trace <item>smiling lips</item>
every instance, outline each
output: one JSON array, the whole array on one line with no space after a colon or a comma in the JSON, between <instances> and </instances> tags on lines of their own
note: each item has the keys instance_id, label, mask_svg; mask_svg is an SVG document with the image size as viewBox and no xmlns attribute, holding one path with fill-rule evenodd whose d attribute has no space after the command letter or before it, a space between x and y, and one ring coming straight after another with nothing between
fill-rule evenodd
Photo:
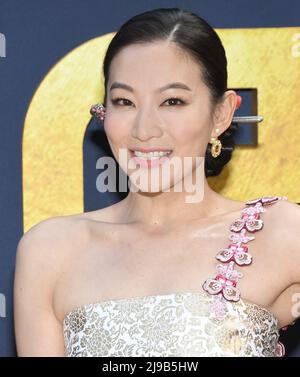
<instances>
[{"instance_id":1,"label":"smiling lips","mask_svg":"<svg viewBox=\"0 0 300 377\"><path fill-rule=\"evenodd\" d=\"M168 150L157 150L159 149L154 150L154 148L148 148L148 149L144 148L142 152L140 147L139 150L134 150L132 151L133 155L133 159L136 163L142 167L148 168L152 168L162 164L166 161L169 160L169 155L170 155L172 151ZM152 151L149 151L149 149L152 149ZM147 150L147 152L144 151Z\"/></svg>"}]
</instances>

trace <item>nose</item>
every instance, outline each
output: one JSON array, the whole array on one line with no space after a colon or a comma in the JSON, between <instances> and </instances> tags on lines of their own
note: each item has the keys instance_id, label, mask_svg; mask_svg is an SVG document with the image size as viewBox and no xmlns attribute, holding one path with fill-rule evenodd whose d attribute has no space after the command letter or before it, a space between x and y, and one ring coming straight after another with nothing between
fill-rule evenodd
<instances>
[{"instance_id":1,"label":"nose","mask_svg":"<svg viewBox=\"0 0 300 377\"><path fill-rule=\"evenodd\" d=\"M131 133L132 137L136 138L142 141L148 140L153 137L160 137L163 133L160 120L156 111L152 108L143 108L138 111L132 128Z\"/></svg>"}]
</instances>

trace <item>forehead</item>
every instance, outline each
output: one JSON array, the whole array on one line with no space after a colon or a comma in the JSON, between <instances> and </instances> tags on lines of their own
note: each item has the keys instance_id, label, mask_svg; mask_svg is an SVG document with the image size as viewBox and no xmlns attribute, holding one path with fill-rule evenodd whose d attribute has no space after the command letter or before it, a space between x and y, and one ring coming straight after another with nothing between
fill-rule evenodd
<instances>
[{"instance_id":1,"label":"forehead","mask_svg":"<svg viewBox=\"0 0 300 377\"><path fill-rule=\"evenodd\" d=\"M149 85L156 86L162 85L167 82L176 81L183 81L191 87L200 86L202 82L201 66L193 57L173 42L163 41L159 42L147 43L129 45L120 50L111 62L109 78L109 82L119 81L134 85L143 85L143 82L149 89Z\"/></svg>"}]
</instances>

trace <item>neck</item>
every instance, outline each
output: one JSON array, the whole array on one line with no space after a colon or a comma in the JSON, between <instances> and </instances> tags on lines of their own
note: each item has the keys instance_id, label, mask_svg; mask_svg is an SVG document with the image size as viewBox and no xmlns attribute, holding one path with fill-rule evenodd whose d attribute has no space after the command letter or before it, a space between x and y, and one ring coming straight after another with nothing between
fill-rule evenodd
<instances>
[{"instance_id":1,"label":"neck","mask_svg":"<svg viewBox=\"0 0 300 377\"><path fill-rule=\"evenodd\" d=\"M231 210L236 203L240 204L240 202L236 202L225 198L211 189L204 174L203 175L202 187L200 199L193 202L187 202L185 198L190 197L192 193L183 190L180 192L174 192L170 188L170 192L163 191L154 193L142 192L134 192L130 191L123 203L125 205L126 221L131 222L136 222L151 227L157 227L169 224L181 223L185 223L190 220L197 219L204 219L223 214Z\"/></svg>"}]
</instances>

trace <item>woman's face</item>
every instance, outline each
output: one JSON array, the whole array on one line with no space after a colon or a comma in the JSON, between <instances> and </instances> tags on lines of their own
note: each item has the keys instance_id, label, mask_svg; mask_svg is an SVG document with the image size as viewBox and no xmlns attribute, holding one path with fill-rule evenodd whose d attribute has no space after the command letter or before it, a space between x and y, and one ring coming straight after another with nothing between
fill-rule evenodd
<instances>
[{"instance_id":1,"label":"woman's face","mask_svg":"<svg viewBox=\"0 0 300 377\"><path fill-rule=\"evenodd\" d=\"M148 163L138 166L134 169L128 169L128 161L135 156L133 151L139 148L150 148L173 151L167 156L171 159L175 157L182 159L187 156L193 157L193 170L196 166L194 157L204 157L211 133L212 127L212 120L210 94L208 87L203 83L199 65L173 43L163 41L159 42L140 45L132 45L124 48L115 56L111 63L107 92L106 114L104 123L104 127L112 152L122 168L131 178L134 171L148 176L150 170L161 169L162 165L149 168ZM182 171L181 167L176 165L173 178L163 184L159 183L159 191L168 187L170 188L190 172ZM173 83L180 83L177 87L163 88ZM141 191L149 191L149 186L144 184ZM131 88L120 87L119 83L126 85ZM126 155L120 156L121 148Z\"/></svg>"}]
</instances>

